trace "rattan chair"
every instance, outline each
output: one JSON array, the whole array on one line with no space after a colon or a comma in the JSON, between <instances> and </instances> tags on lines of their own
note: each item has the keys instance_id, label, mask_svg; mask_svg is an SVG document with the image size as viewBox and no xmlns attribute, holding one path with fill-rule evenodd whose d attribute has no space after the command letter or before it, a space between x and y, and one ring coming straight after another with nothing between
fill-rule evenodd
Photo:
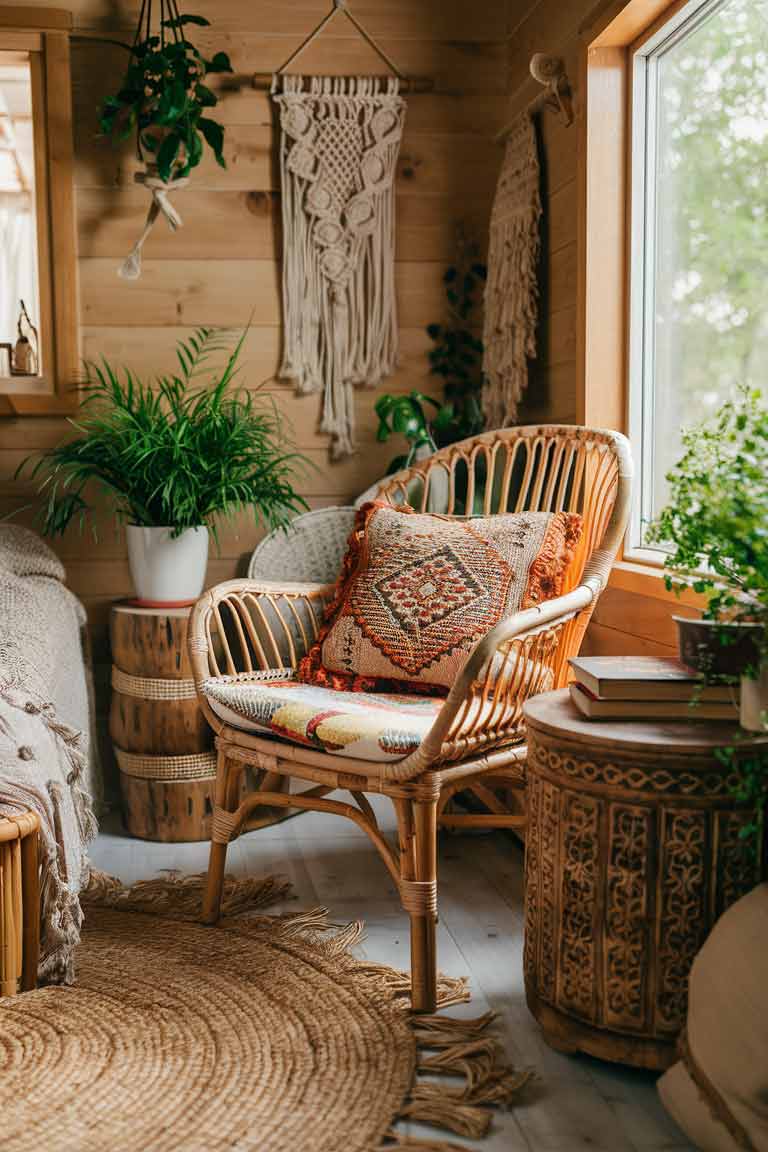
<instances>
[{"instance_id":1,"label":"rattan chair","mask_svg":"<svg viewBox=\"0 0 768 1152\"><path fill-rule=\"evenodd\" d=\"M299 514L286 529L277 529L267 535L254 549L248 567L249 579L287 580L291 582L312 582L333 583L340 573L347 542L354 524L355 507L336 506Z\"/></svg>"},{"instance_id":2,"label":"rattan chair","mask_svg":"<svg viewBox=\"0 0 768 1152\"><path fill-rule=\"evenodd\" d=\"M575 586L559 597L506 619L480 639L419 748L401 760L384 762L362 761L244 731L224 722L210 706L204 688L209 678L263 669L294 667L316 637L331 586L284 585L243 579L226 582L203 594L192 613L190 633L191 661L201 707L216 734L218 762L210 861L202 919L209 924L218 920L228 843L246 830L253 811L264 805L323 811L349 818L368 834L397 886L411 925L412 1006L431 1013L436 1007L437 829L440 806L456 791L500 776L522 782L525 756L522 710L525 699L545 688L561 686L567 680L567 658L577 652L595 602L604 587L628 517L631 465L628 441L620 434L571 426L519 427L488 433L437 452L431 458L381 482L378 498L456 514L565 509L582 513L585 526L575 563ZM391 798L397 818L397 844L391 845L380 829L367 796L378 792ZM275 788L275 781L286 775L308 783L310 790L289 796ZM258 790L240 802L240 777L246 765L256 772ZM327 797L337 788L351 793L349 803ZM508 818L522 825L524 816Z\"/></svg>"}]
</instances>

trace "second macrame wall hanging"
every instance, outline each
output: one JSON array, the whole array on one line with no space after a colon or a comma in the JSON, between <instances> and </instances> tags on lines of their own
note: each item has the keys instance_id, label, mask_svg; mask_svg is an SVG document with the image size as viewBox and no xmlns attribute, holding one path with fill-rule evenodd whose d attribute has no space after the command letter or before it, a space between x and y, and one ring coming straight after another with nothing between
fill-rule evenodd
<instances>
[{"instance_id":1,"label":"second macrame wall hanging","mask_svg":"<svg viewBox=\"0 0 768 1152\"><path fill-rule=\"evenodd\" d=\"M375 387L396 368L398 343L394 274L395 246L394 178L406 109L396 77L309 77L277 75L273 85L273 97L279 107L281 132L280 151L283 234L283 303L284 345L280 376L294 381L300 393L324 392L321 429L331 437L331 456L336 460L355 450L354 387Z\"/></svg>"}]
</instances>

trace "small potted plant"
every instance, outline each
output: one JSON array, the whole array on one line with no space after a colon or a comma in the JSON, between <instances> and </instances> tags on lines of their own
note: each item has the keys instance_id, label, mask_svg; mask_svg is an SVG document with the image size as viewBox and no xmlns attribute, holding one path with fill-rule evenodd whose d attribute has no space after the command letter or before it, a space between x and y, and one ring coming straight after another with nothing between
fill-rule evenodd
<instances>
[{"instance_id":1,"label":"small potted plant","mask_svg":"<svg viewBox=\"0 0 768 1152\"><path fill-rule=\"evenodd\" d=\"M126 525L129 565L138 599L147 604L189 603L203 590L209 546L209 527L215 538L217 521L247 507L271 529L284 525L306 505L291 484L298 457L288 450L278 411L263 397L234 386L244 335L234 345L227 333L202 328L176 348L180 371L147 385L125 368L122 373L106 362L86 365L85 398L78 418L70 421L76 434L21 468L31 467L32 478L41 478L40 493L46 498L42 514L46 534L62 534L75 517L83 523L92 513L92 497L100 492L114 508L118 521Z\"/></svg>"},{"instance_id":2,"label":"small potted plant","mask_svg":"<svg viewBox=\"0 0 768 1152\"><path fill-rule=\"evenodd\" d=\"M741 725L751 730L763 730L768 706L768 408L758 392L742 389L716 416L683 433L683 455L667 477L670 487L669 501L645 538L671 549L665 561L668 588L691 587L706 597L707 605L701 620L678 620L682 660L710 676L741 676Z\"/></svg>"},{"instance_id":3,"label":"small potted plant","mask_svg":"<svg viewBox=\"0 0 768 1152\"><path fill-rule=\"evenodd\" d=\"M207 114L218 102L217 95L204 83L208 74L233 72L227 53L217 52L209 59L205 58L186 37L187 26L207 26L209 21L196 15L177 15L161 17L158 34L152 34L150 5L145 26L141 20L134 43L122 45L130 52L129 63L118 92L102 101L100 124L102 132L120 143L136 133L138 157L144 162L148 174L156 175L165 182L186 177L200 162L207 142L220 166L226 167L223 154L224 128Z\"/></svg>"},{"instance_id":4,"label":"small potted plant","mask_svg":"<svg viewBox=\"0 0 768 1152\"><path fill-rule=\"evenodd\" d=\"M431 374L442 377L444 397L442 402L419 391L404 395L383 394L377 401L375 410L379 420L377 439L384 443L393 435L402 435L409 445L407 453L396 456L389 465L388 474L406 467L442 447L472 436L481 431L484 423L479 401L481 389L483 345L471 327L478 307L478 296L486 279L486 266L480 262L477 245L467 240L460 228L458 262L446 270L444 277L449 318L443 324L433 323L426 328L434 347L429 352Z\"/></svg>"}]
</instances>

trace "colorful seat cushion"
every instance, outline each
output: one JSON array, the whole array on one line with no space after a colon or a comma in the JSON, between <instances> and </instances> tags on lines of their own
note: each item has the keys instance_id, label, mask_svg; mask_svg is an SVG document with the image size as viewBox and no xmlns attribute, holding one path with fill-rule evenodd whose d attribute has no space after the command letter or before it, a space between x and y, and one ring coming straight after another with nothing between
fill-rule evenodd
<instances>
[{"instance_id":1,"label":"colorful seat cushion","mask_svg":"<svg viewBox=\"0 0 768 1152\"><path fill-rule=\"evenodd\" d=\"M300 682L292 678L290 671L282 670L279 678L267 679L258 673L208 679L203 687L211 708L226 724L249 732L270 734L283 740L325 752L368 761L399 761L415 750L431 727L442 705L442 700L402 694L364 694L337 690Z\"/></svg>"},{"instance_id":2,"label":"colorful seat cushion","mask_svg":"<svg viewBox=\"0 0 768 1152\"><path fill-rule=\"evenodd\" d=\"M466 519L440 516L374 502L359 509L335 597L318 640L299 666L299 678L307 682L369 690L390 690L406 682L408 692L451 688L478 640L503 619L560 594L582 530L581 516L570 513L524 512Z\"/></svg>"}]
</instances>

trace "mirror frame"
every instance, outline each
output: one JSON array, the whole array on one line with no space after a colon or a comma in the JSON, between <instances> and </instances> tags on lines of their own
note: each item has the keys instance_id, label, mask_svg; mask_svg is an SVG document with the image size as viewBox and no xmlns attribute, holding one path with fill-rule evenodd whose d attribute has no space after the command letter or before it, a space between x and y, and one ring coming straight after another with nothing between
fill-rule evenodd
<instances>
[{"instance_id":1,"label":"mirror frame","mask_svg":"<svg viewBox=\"0 0 768 1152\"><path fill-rule=\"evenodd\" d=\"M70 50L72 12L54 8L34 8L13 5L0 8L0 49L15 48L35 53L32 70L38 234L38 268L41 311L39 326L44 373L37 380L39 388L24 392L22 381L14 377L12 390L6 377L0 379L0 416L69 414L77 408L78 344L77 263L74 193L74 163Z\"/></svg>"}]
</instances>

